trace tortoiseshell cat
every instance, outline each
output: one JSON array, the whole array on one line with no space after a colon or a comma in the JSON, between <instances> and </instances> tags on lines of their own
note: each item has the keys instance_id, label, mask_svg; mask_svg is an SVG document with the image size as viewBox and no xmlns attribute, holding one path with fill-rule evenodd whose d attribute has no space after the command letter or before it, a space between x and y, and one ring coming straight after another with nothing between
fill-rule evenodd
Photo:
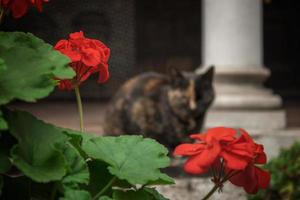
<instances>
[{"instance_id":1,"label":"tortoiseshell cat","mask_svg":"<svg viewBox=\"0 0 300 200\"><path fill-rule=\"evenodd\" d=\"M104 128L105 133L109 135L132 134L141 134L147 137L154 138L171 149L188 139L188 134L199 132L202 127L203 121L207 110L213 101L214 97L214 90L212 84L214 71L214 67L210 67L204 74L186 73L182 73L175 69L171 69L170 74L166 75L150 72L139 75L126 82L115 95L105 117Z\"/></svg>"}]
</instances>

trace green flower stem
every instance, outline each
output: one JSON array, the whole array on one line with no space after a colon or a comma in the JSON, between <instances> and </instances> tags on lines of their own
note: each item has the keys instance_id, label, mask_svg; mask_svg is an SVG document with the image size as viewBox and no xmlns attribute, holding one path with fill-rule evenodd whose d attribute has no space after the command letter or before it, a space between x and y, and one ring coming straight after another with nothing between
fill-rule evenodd
<instances>
[{"instance_id":1,"label":"green flower stem","mask_svg":"<svg viewBox=\"0 0 300 200\"><path fill-rule=\"evenodd\" d=\"M80 120L80 131L83 132L84 130L83 114L83 111L81 98L80 93L79 86L75 86L74 90L75 89L76 98L78 109Z\"/></svg>"},{"instance_id":2,"label":"green flower stem","mask_svg":"<svg viewBox=\"0 0 300 200\"><path fill-rule=\"evenodd\" d=\"M209 194L208 192L206 196L202 198L202 200L206 200L210 198L219 187L217 184L209 191Z\"/></svg>"},{"instance_id":3,"label":"green flower stem","mask_svg":"<svg viewBox=\"0 0 300 200\"><path fill-rule=\"evenodd\" d=\"M107 184L103 189L102 187L102 190L96 194L93 198L93 200L96 200L108 190L106 189L109 189L116 180L116 177L113 177Z\"/></svg>"}]
</instances>

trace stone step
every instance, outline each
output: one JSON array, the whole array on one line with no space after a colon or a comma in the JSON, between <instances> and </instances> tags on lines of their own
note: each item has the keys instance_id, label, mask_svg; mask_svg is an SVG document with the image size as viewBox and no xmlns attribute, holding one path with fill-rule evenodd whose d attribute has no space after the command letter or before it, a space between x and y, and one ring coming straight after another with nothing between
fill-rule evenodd
<instances>
[{"instance_id":1,"label":"stone step","mask_svg":"<svg viewBox=\"0 0 300 200\"><path fill-rule=\"evenodd\" d=\"M205 124L205 128L218 127L216 126L239 127L243 127L244 129L259 130L273 130L284 129L286 126L286 115L284 110L240 110L230 109L232 110L217 110L211 109L207 114Z\"/></svg>"},{"instance_id":2,"label":"stone step","mask_svg":"<svg viewBox=\"0 0 300 200\"><path fill-rule=\"evenodd\" d=\"M158 191L171 200L198 200L203 198L210 190L214 186L212 182L211 182L209 178L202 178L176 178L175 180L176 184L169 186L163 186L157 187ZM216 192L209 200L221 200L219 199L226 200L247 200L246 195L242 188L235 186L228 182L229 183L225 183L222 192Z\"/></svg>"},{"instance_id":3,"label":"stone step","mask_svg":"<svg viewBox=\"0 0 300 200\"><path fill-rule=\"evenodd\" d=\"M268 157L268 159L270 159L278 155L279 151L283 148L287 148L297 141L300 141L300 128L290 128L292 129L272 130L263 130L249 131L253 136L256 142L264 145L265 150Z\"/></svg>"}]
</instances>

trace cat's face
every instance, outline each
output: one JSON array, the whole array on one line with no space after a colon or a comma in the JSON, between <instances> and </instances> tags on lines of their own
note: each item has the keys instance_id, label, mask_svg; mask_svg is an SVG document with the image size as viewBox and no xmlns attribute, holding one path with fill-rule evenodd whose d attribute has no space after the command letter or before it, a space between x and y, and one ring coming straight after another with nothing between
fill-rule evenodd
<instances>
[{"instance_id":1,"label":"cat's face","mask_svg":"<svg viewBox=\"0 0 300 200\"><path fill-rule=\"evenodd\" d=\"M214 69L215 68L211 67L203 74L183 74L177 70L173 69L170 73L170 80L171 85L168 91L168 100L171 107L172 111L182 119L184 119L192 117L196 117L204 114L209 107L213 101L214 97L214 91L212 83L213 79Z\"/></svg>"}]
</instances>

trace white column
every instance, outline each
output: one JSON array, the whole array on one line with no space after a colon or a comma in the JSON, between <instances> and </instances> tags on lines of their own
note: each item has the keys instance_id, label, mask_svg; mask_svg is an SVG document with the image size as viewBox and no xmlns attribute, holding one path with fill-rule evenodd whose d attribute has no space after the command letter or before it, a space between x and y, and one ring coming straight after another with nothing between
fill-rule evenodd
<instances>
[{"instance_id":1,"label":"white column","mask_svg":"<svg viewBox=\"0 0 300 200\"><path fill-rule=\"evenodd\" d=\"M283 111L279 110L282 103L280 97L273 94L271 90L264 88L262 84L270 74L269 70L263 67L262 14L262 0L202 0L202 26L202 45L202 58L204 68L210 65L215 65L216 69L215 81L216 97L215 101L213 105L213 110L208 113L206 127L221 125L234 126L242 126L246 128L263 129L270 125L274 128L283 128L285 125L285 116Z\"/></svg>"},{"instance_id":2,"label":"white column","mask_svg":"<svg viewBox=\"0 0 300 200\"><path fill-rule=\"evenodd\" d=\"M217 0L203 0L203 45L203 64L208 65L213 64L219 67L230 67L234 66L243 67L262 67L262 6L260 0L227 0L223 1Z\"/></svg>"}]
</instances>

